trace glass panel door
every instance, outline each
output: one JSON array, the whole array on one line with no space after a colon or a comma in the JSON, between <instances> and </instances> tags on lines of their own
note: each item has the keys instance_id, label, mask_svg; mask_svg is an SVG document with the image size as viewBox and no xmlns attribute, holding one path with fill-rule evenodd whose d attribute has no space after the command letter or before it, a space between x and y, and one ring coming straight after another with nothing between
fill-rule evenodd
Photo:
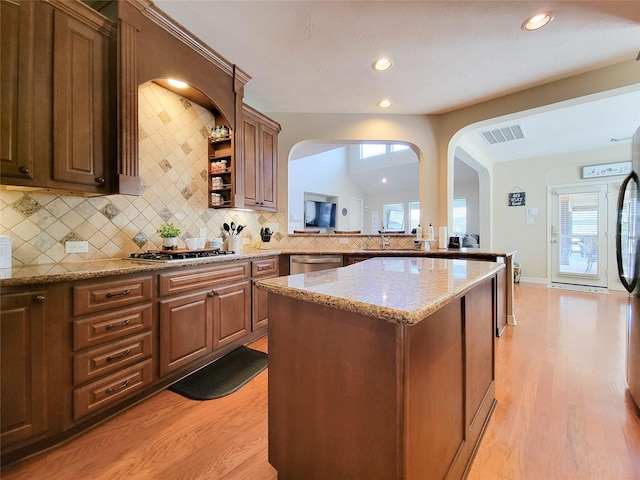
<instances>
[{"instance_id":1,"label":"glass panel door","mask_svg":"<svg viewBox=\"0 0 640 480\"><path fill-rule=\"evenodd\" d=\"M580 285L607 287L606 208L606 186L593 185L588 187L560 188L552 189L551 245L552 282Z\"/></svg>"}]
</instances>

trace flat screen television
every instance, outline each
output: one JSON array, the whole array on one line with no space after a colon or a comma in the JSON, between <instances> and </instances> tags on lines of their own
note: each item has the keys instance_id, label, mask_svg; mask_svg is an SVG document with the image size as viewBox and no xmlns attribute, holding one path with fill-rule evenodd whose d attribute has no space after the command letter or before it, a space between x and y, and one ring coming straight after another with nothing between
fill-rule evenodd
<instances>
[{"instance_id":1,"label":"flat screen television","mask_svg":"<svg viewBox=\"0 0 640 480\"><path fill-rule=\"evenodd\" d=\"M305 202L305 226L322 227L328 228L330 227L335 228L336 224L336 215L337 207L336 203L307 200Z\"/></svg>"}]
</instances>

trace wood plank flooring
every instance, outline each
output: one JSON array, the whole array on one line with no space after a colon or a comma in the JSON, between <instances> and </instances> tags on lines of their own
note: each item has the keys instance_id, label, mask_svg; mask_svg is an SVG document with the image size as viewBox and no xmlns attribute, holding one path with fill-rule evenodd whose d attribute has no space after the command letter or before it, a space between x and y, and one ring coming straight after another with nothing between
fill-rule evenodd
<instances>
[{"instance_id":1,"label":"wood plank flooring","mask_svg":"<svg viewBox=\"0 0 640 480\"><path fill-rule=\"evenodd\" d=\"M469 474L468 480L520 479L524 480L581 479L607 480L640 479L640 419L626 391L624 346L626 338L624 314L627 296L620 293L605 295L549 289L539 285L517 284L516 289L516 327L508 327L497 343L496 370L498 403ZM171 392L164 391L63 445L1 472L2 479L178 479L269 480L277 478L277 472L267 463L267 370L240 390L222 399L203 402L189 400ZM267 339L261 339L250 346L267 352Z\"/></svg>"}]
</instances>

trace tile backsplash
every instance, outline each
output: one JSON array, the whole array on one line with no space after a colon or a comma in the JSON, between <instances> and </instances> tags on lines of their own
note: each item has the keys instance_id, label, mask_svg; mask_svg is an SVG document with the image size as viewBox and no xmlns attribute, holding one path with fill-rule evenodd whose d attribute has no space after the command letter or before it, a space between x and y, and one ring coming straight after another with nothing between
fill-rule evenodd
<instances>
[{"instance_id":1,"label":"tile backsplash","mask_svg":"<svg viewBox=\"0 0 640 480\"><path fill-rule=\"evenodd\" d=\"M333 248L358 248L359 237L349 237L347 245L341 244L338 238L287 235L286 212L271 213L207 208L207 136L215 123L212 113L204 108L153 83L149 82L139 87L139 169L143 191L141 196L114 195L98 197L85 197L16 191L0 191L0 234L13 237L13 266L19 266L126 257L135 252L161 248L163 242L155 231L163 222L171 222L182 230L179 246L185 246L184 238L199 236L200 228L206 228L208 239L221 236L223 222L246 226L241 237L248 238L252 246L259 246L261 227L277 224L278 228L271 241L273 250L291 247L304 249ZM88 241L88 253L65 254L65 241Z\"/></svg>"}]
</instances>

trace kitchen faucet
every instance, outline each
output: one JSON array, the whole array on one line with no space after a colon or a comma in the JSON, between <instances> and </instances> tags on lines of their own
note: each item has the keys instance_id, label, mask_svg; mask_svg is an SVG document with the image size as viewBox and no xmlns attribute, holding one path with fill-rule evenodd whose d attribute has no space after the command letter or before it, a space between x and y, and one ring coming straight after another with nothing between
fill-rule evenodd
<instances>
[{"instance_id":1,"label":"kitchen faucet","mask_svg":"<svg viewBox=\"0 0 640 480\"><path fill-rule=\"evenodd\" d=\"M384 227L382 227L380 231L380 248L383 249L384 249L390 245L390 241L388 237L385 237L384 231Z\"/></svg>"}]
</instances>

